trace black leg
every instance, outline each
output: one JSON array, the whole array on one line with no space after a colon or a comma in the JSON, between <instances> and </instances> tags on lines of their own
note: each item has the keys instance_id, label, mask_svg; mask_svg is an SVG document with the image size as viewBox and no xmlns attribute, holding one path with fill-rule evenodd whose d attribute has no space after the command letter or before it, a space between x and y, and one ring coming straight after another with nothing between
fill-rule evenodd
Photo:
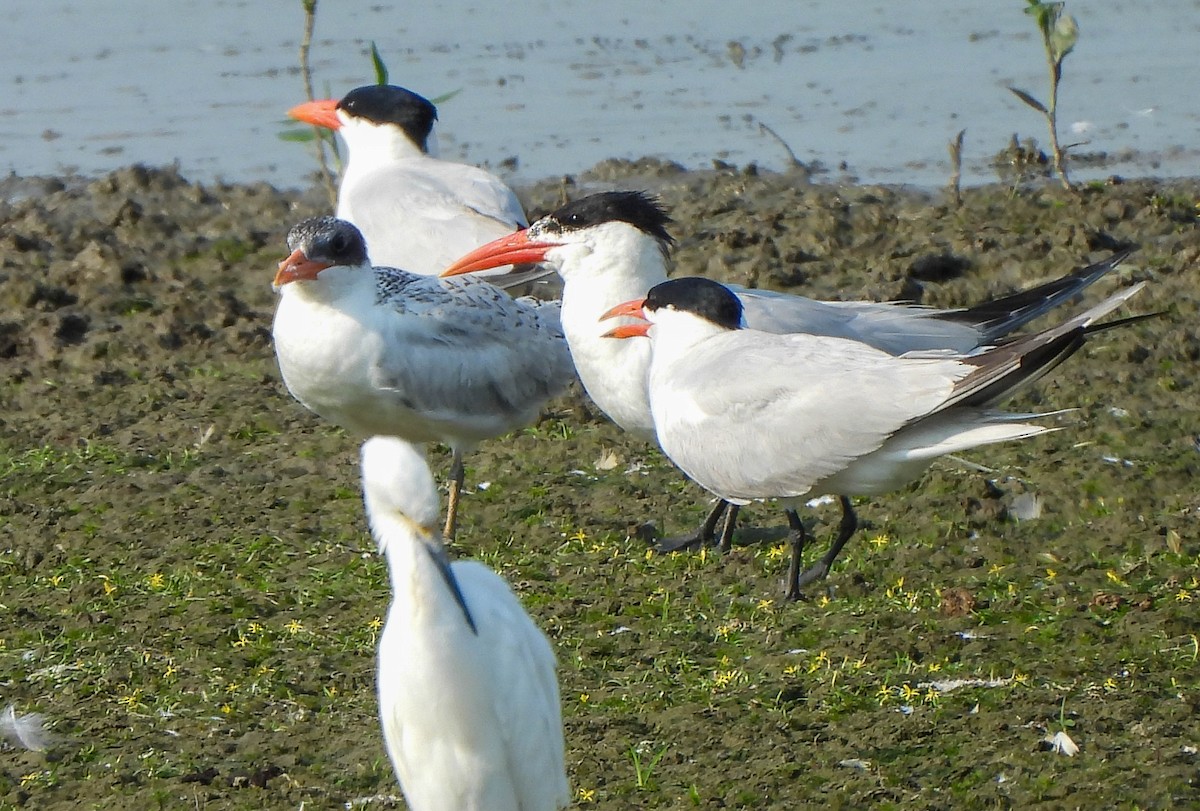
<instances>
[{"instance_id":1,"label":"black leg","mask_svg":"<svg viewBox=\"0 0 1200 811\"><path fill-rule=\"evenodd\" d=\"M733 504L729 504L720 536L720 541L718 547L719 551L726 553L731 550L732 542L732 538L736 525L737 519L740 509L739 505Z\"/></svg>"},{"instance_id":2,"label":"black leg","mask_svg":"<svg viewBox=\"0 0 1200 811\"><path fill-rule=\"evenodd\" d=\"M796 583L798 589L816 580L826 578L833 563L845 545L857 530L858 522L850 498L841 495L842 516L838 535L825 555L812 567L804 572L797 578Z\"/></svg>"},{"instance_id":3,"label":"black leg","mask_svg":"<svg viewBox=\"0 0 1200 811\"><path fill-rule=\"evenodd\" d=\"M800 576L803 550L806 542L806 531L796 511L789 508L786 512L790 530L789 535L792 545L792 554L788 572L785 599L789 601L795 601L801 599L800 584Z\"/></svg>"},{"instance_id":4,"label":"black leg","mask_svg":"<svg viewBox=\"0 0 1200 811\"><path fill-rule=\"evenodd\" d=\"M711 543L714 537L716 526L726 508L732 506L724 500L718 500L701 526L691 534L664 539L655 544L659 552L670 552Z\"/></svg>"}]
</instances>

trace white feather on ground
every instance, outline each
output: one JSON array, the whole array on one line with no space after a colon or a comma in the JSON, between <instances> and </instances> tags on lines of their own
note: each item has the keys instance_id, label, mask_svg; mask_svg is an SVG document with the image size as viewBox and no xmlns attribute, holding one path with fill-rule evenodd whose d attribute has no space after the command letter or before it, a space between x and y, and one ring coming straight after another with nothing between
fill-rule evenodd
<instances>
[{"instance_id":1,"label":"white feather on ground","mask_svg":"<svg viewBox=\"0 0 1200 811\"><path fill-rule=\"evenodd\" d=\"M0 715L0 736L12 746L40 752L46 750L51 742L51 737L45 728L45 717L38 713L18 715L12 703Z\"/></svg>"}]
</instances>

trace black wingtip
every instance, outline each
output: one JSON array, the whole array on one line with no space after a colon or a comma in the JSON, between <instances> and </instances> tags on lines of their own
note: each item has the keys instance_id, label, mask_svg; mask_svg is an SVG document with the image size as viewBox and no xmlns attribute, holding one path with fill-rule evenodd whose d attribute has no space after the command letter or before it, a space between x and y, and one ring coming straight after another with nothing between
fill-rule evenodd
<instances>
[{"instance_id":1,"label":"black wingtip","mask_svg":"<svg viewBox=\"0 0 1200 811\"><path fill-rule=\"evenodd\" d=\"M1135 245L1118 251L1103 260L1038 286L961 310L939 314L940 319L973 325L981 332L982 343L994 343L1082 292L1117 267L1138 249Z\"/></svg>"}]
</instances>

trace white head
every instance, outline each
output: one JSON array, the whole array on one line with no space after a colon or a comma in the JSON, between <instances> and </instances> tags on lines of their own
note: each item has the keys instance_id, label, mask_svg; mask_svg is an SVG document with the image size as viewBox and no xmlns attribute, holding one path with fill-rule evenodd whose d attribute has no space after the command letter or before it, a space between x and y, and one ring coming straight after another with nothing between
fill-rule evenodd
<instances>
[{"instance_id":1,"label":"white head","mask_svg":"<svg viewBox=\"0 0 1200 811\"><path fill-rule=\"evenodd\" d=\"M332 268L370 268L365 240L360 231L351 223L328 216L306 219L290 230L287 238L288 246L292 253L279 264L273 286L278 290L294 282L311 282L321 278L321 273Z\"/></svg>"},{"instance_id":2,"label":"white head","mask_svg":"<svg viewBox=\"0 0 1200 811\"><path fill-rule=\"evenodd\" d=\"M387 538L398 526L427 537L437 535L440 511L437 489L423 452L419 447L394 437L375 436L363 443L361 450L361 462L364 502L368 518L381 552L385 550Z\"/></svg>"}]
</instances>

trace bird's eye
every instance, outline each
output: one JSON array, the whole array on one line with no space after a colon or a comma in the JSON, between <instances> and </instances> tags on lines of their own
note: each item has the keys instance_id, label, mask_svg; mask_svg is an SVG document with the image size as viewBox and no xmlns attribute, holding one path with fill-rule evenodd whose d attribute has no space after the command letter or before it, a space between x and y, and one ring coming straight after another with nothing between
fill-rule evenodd
<instances>
[{"instance_id":1,"label":"bird's eye","mask_svg":"<svg viewBox=\"0 0 1200 811\"><path fill-rule=\"evenodd\" d=\"M347 238L345 234L339 232L334 234L330 241L330 247L334 254L344 252L348 246Z\"/></svg>"},{"instance_id":2,"label":"bird's eye","mask_svg":"<svg viewBox=\"0 0 1200 811\"><path fill-rule=\"evenodd\" d=\"M583 221L581 215L573 213L568 215L564 218L563 223L565 225L577 226L582 225Z\"/></svg>"}]
</instances>

